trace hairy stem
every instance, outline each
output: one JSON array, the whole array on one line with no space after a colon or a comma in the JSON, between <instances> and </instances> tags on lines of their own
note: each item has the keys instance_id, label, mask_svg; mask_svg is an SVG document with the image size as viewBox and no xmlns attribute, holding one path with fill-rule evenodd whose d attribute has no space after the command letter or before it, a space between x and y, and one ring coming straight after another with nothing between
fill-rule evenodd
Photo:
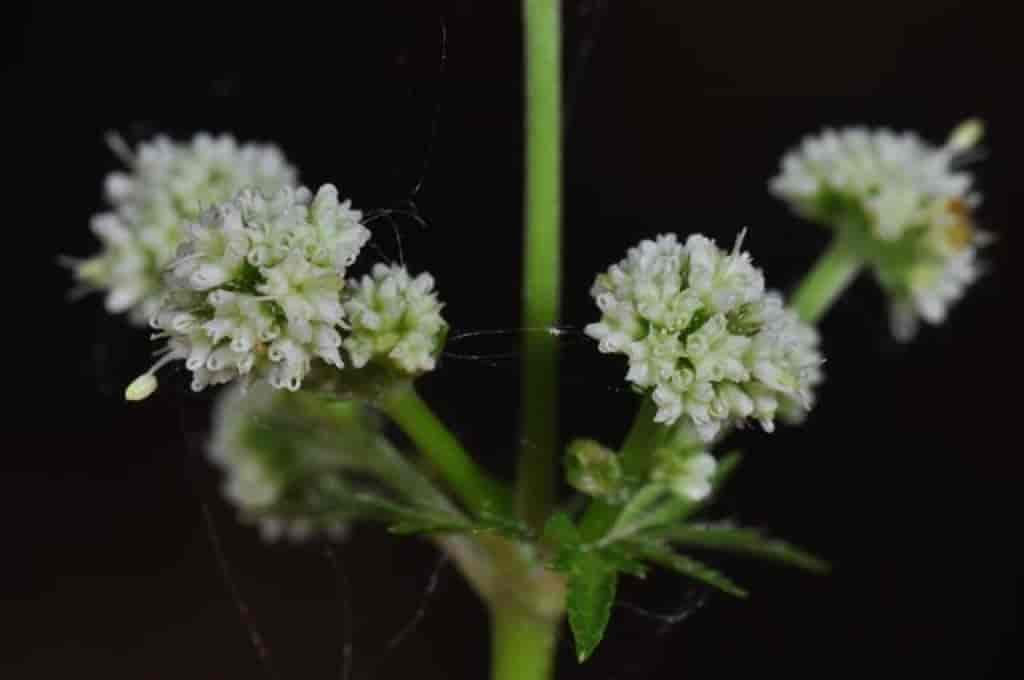
<instances>
[{"instance_id":1,"label":"hairy stem","mask_svg":"<svg viewBox=\"0 0 1024 680\"><path fill-rule=\"evenodd\" d=\"M420 397L413 387L409 386L397 389L380 403L381 407L410 438L438 472L447 484L470 509L479 514L505 514L510 504L507 491L503 486L480 469L454 436Z\"/></svg>"},{"instance_id":2,"label":"hairy stem","mask_svg":"<svg viewBox=\"0 0 1024 680\"><path fill-rule=\"evenodd\" d=\"M863 260L843 238L837 236L803 279L792 296L791 305L804 321L813 324L820 320L843 291L853 282L863 265Z\"/></svg>"},{"instance_id":3,"label":"hairy stem","mask_svg":"<svg viewBox=\"0 0 1024 680\"><path fill-rule=\"evenodd\" d=\"M525 250L523 275L522 316L524 328L521 391L521 433L523 438L518 467L517 507L521 516L533 527L541 527L554 501L557 477L558 416L557 401L558 375L557 336L550 331L559 321L561 278L561 29L559 0L523 0L526 112Z\"/></svg>"}]
</instances>

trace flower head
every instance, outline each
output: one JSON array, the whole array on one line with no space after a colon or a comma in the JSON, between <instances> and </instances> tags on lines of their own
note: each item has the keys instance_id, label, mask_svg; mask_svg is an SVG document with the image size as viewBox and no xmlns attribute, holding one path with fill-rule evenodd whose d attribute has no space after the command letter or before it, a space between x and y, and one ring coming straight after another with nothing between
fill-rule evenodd
<instances>
[{"instance_id":1,"label":"flower head","mask_svg":"<svg viewBox=\"0 0 1024 680\"><path fill-rule=\"evenodd\" d=\"M599 322L587 325L585 332L598 341L601 352L623 354L630 360L626 380L651 395L658 408L655 421L671 425L684 416L690 419L704 440L713 438L723 424L754 417L769 431L773 430L775 413L809 409L814 384L821 378L816 333L784 308L779 295L765 292L763 275L737 243L731 254L723 251L705 236L693 235L682 245L672 233L642 242L630 250L625 259L597 277L591 292L603 314Z\"/></svg>"},{"instance_id":2,"label":"flower head","mask_svg":"<svg viewBox=\"0 0 1024 680\"><path fill-rule=\"evenodd\" d=\"M414 376L434 369L437 355L443 343L447 325L441 315L442 305L433 291L434 279L425 272L413 278L403 266L376 264L371 274L349 282L343 305L351 330L342 343L356 368L361 368L371 361L379 362L398 372Z\"/></svg>"},{"instance_id":3,"label":"flower head","mask_svg":"<svg viewBox=\"0 0 1024 680\"><path fill-rule=\"evenodd\" d=\"M891 296L894 328L899 337L911 336L919 319L935 324L943 322L949 308L978 276L977 250L985 241L985 235L974 227L972 212L981 199L972 189L973 176L959 169L982 134L981 123L969 120L954 130L945 146L935 147L912 133L860 129L826 130L820 135L806 138L799 148L784 155L781 172L771 183L772 191L802 215L838 230L872 266L879 281Z\"/></svg>"},{"instance_id":4,"label":"flower head","mask_svg":"<svg viewBox=\"0 0 1024 680\"><path fill-rule=\"evenodd\" d=\"M297 390L315 360L340 368L344 365L340 351L346 316L341 301L347 267L352 264L371 234L360 222L361 213L351 209L348 201L339 202L336 188L324 184L314 198L308 190L285 188L270 196L246 188L232 199L212 208L185 229L185 239L169 266L166 295L150 323L167 338L167 355L161 360L182 359L193 374L192 387L195 391L242 376L256 376L276 387Z\"/></svg>"},{"instance_id":5,"label":"flower head","mask_svg":"<svg viewBox=\"0 0 1024 680\"><path fill-rule=\"evenodd\" d=\"M163 292L163 270L173 257L184 236L184 225L197 219L204 209L230 199L238 190L248 187L271 194L296 182L296 173L276 147L251 144L240 145L229 135L216 136L200 133L189 142L176 142L162 136L140 146L134 154L125 149L124 153L131 166L131 173L114 172L106 178L105 192L112 209L93 218L92 229L102 243L100 253L74 265L76 277L87 287L106 291L106 308L113 313L129 312L134 321L144 323L156 310Z\"/></svg>"},{"instance_id":6,"label":"flower head","mask_svg":"<svg viewBox=\"0 0 1024 680\"><path fill-rule=\"evenodd\" d=\"M240 385L224 392L217 401L208 451L211 459L224 473L223 494L236 507L242 520L259 526L265 539L274 540L284 537L300 541L322 532L335 537L344 535L350 515L343 511L346 505L337 495L344 475L372 456L379 438L369 413L354 403L337 404L332 407L330 421L310 421L325 407L312 396L274 390L264 382L247 386Z\"/></svg>"}]
</instances>

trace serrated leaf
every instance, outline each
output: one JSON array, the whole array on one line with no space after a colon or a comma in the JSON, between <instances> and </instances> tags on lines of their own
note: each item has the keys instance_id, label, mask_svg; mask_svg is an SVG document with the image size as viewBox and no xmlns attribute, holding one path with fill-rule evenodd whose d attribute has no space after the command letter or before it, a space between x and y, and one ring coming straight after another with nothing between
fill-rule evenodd
<instances>
[{"instance_id":1,"label":"serrated leaf","mask_svg":"<svg viewBox=\"0 0 1024 680\"><path fill-rule=\"evenodd\" d=\"M766 536L758 530L745 528L691 525L681 525L662 532L661 537L675 544L746 555L778 562L810 571L821 573L827 572L831 569L828 563L803 550L784 541Z\"/></svg>"},{"instance_id":2,"label":"serrated leaf","mask_svg":"<svg viewBox=\"0 0 1024 680\"><path fill-rule=\"evenodd\" d=\"M602 639L609 620L617 586L617 572L596 554L590 553L581 553L573 563L569 578L567 604L569 624L574 637L578 661L582 663L589 657Z\"/></svg>"},{"instance_id":3,"label":"serrated leaf","mask_svg":"<svg viewBox=\"0 0 1024 680\"><path fill-rule=\"evenodd\" d=\"M662 566L712 586L735 597L744 598L748 596L747 592L722 573L711 567L699 561L684 555L673 552L670 548L655 544L647 544L640 548L640 552L651 561Z\"/></svg>"}]
</instances>

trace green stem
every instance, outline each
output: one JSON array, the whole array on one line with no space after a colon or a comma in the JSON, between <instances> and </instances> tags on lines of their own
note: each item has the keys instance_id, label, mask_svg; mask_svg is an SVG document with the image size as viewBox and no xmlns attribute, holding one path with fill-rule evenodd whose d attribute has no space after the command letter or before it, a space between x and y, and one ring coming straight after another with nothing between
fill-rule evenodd
<instances>
[{"instance_id":1,"label":"green stem","mask_svg":"<svg viewBox=\"0 0 1024 680\"><path fill-rule=\"evenodd\" d=\"M838 297L853 281L863 265L863 260L845 239L836 237L798 286L791 299L791 305L803 320L813 324L819 321Z\"/></svg>"},{"instance_id":2,"label":"green stem","mask_svg":"<svg viewBox=\"0 0 1024 680\"><path fill-rule=\"evenodd\" d=\"M653 421L658 408L650 396L645 396L620 452L622 465L627 476L643 479L647 476L651 453L661 444L668 433L668 428ZM595 541L602 537L614 524L620 512L620 507L596 500L582 517L581 532L585 541Z\"/></svg>"},{"instance_id":3,"label":"green stem","mask_svg":"<svg viewBox=\"0 0 1024 680\"><path fill-rule=\"evenodd\" d=\"M505 514L510 504L507 491L503 486L480 469L458 441L420 397L413 386L399 388L380 401L380 406L410 438L441 475L450 487L469 508L479 514Z\"/></svg>"},{"instance_id":4,"label":"green stem","mask_svg":"<svg viewBox=\"0 0 1024 680\"><path fill-rule=\"evenodd\" d=\"M534 616L515 607L496 607L491 609L492 642L491 680L548 680L553 677L555 653L561 619L546 619Z\"/></svg>"},{"instance_id":5,"label":"green stem","mask_svg":"<svg viewBox=\"0 0 1024 680\"><path fill-rule=\"evenodd\" d=\"M517 508L520 514L531 526L541 527L555 499L558 437L557 380L558 375L557 338L550 330L558 324L561 281L561 51L560 0L523 0L523 16L526 101L525 124L526 130L525 245L522 304L522 318L524 327L521 411L523 443L518 468Z\"/></svg>"},{"instance_id":6,"label":"green stem","mask_svg":"<svg viewBox=\"0 0 1024 680\"><path fill-rule=\"evenodd\" d=\"M643 400L629 432L623 444L621 451L623 469L626 474L636 477L645 477L648 471L651 452L663 442L669 430L666 426L655 422L655 418L658 408L651 396L646 396Z\"/></svg>"}]
</instances>

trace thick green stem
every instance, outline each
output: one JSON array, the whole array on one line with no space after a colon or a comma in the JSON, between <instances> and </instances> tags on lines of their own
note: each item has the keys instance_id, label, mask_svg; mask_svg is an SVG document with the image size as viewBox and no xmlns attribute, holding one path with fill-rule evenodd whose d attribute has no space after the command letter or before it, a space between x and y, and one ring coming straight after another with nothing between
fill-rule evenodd
<instances>
[{"instance_id":1,"label":"thick green stem","mask_svg":"<svg viewBox=\"0 0 1024 680\"><path fill-rule=\"evenodd\" d=\"M668 433L668 428L653 421L658 408L652 398L648 395L643 401L626 438L620 452L623 469L628 476L641 479L647 476L651 453L661 444ZM595 500L584 515L581 524L581 532L585 541L596 541L611 528L620 512L620 507Z\"/></svg>"},{"instance_id":2,"label":"thick green stem","mask_svg":"<svg viewBox=\"0 0 1024 680\"><path fill-rule=\"evenodd\" d=\"M863 265L863 261L854 248L841 237L836 237L830 246L819 258L815 265L805 276L792 296L791 305L803 320L813 324L819 321L838 297L853 281Z\"/></svg>"},{"instance_id":3,"label":"thick green stem","mask_svg":"<svg viewBox=\"0 0 1024 680\"><path fill-rule=\"evenodd\" d=\"M520 514L531 526L538 527L544 522L554 501L557 477L558 416L557 401L558 374L557 337L551 330L558 324L561 282L561 29L559 0L522 0L523 17L526 102L525 123L526 132L525 243L522 304L522 317L524 328L521 395L522 442L518 470L517 506Z\"/></svg>"},{"instance_id":4,"label":"thick green stem","mask_svg":"<svg viewBox=\"0 0 1024 680\"><path fill-rule=\"evenodd\" d=\"M514 607L491 609L492 642L491 680L548 680L553 677L555 653L561 619L550 619L539 618Z\"/></svg>"},{"instance_id":5,"label":"thick green stem","mask_svg":"<svg viewBox=\"0 0 1024 680\"><path fill-rule=\"evenodd\" d=\"M470 509L479 514L505 514L510 504L507 491L503 486L480 469L458 441L410 385L402 388L397 388L385 398L380 400L380 406L410 438L435 468L447 484Z\"/></svg>"}]
</instances>

